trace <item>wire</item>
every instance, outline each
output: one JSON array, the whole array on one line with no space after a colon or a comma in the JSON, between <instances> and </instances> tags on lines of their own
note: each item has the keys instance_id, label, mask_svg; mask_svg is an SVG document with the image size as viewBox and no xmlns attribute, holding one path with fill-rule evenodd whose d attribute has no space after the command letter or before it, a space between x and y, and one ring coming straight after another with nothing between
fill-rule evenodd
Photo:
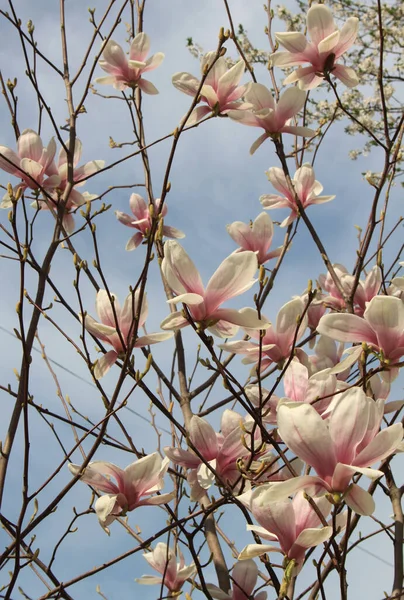
<instances>
[{"instance_id":1,"label":"wire","mask_svg":"<svg viewBox=\"0 0 404 600\"><path fill-rule=\"evenodd\" d=\"M94 384L68 368L48 356L48 361L63 370L77 379L85 383L95 389L98 389ZM122 408L124 408L141 419L149 423L149 419L139 413L126 405ZM6 333L10 336L18 340L19 339L16 334L8 330L0 325L0 330ZM33 345L33 350L38 353L42 355L42 351ZM164 428L161 428L162 431L171 435L170 431Z\"/></svg>"}]
</instances>

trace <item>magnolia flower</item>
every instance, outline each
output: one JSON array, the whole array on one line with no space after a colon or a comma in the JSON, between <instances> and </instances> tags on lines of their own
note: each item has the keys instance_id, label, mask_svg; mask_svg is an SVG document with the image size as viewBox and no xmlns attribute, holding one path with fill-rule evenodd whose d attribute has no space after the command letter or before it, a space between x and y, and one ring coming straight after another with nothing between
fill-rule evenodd
<instances>
[{"instance_id":1,"label":"magnolia flower","mask_svg":"<svg viewBox=\"0 0 404 600\"><path fill-rule=\"evenodd\" d=\"M252 252L245 252L231 255L223 261L209 281L205 289L202 283L200 275L191 259L182 247L176 241L167 241L164 246L164 258L162 264L162 271L169 286L178 295L168 302L172 304L185 303L193 320L202 328L207 328L213 333L221 337L228 337L236 334L239 326L253 328L258 330L263 329L267 326L266 321L259 319L256 311L250 308L245 308L239 310L218 308L226 301L241 294L251 288L256 281L253 277L257 269L257 256ZM181 311L175 311L165 318L161 324L161 329L180 329L190 324Z\"/></svg>"},{"instance_id":2,"label":"magnolia flower","mask_svg":"<svg viewBox=\"0 0 404 600\"><path fill-rule=\"evenodd\" d=\"M312 42L308 42L303 34L298 32L284 32L275 34L276 41L285 48L287 52L277 52L271 55L270 59L273 66L279 66L283 68L310 63L308 67L300 67L285 79L284 84L289 84L298 81L300 89L305 90L317 87L331 73L340 80L348 87L355 87L359 82L358 78L353 69L341 64L336 64L338 60L354 43L358 32L359 20L355 17L350 17L340 31L336 27L331 10L323 4L314 4L307 13L307 28Z\"/></svg>"},{"instance_id":3,"label":"magnolia flower","mask_svg":"<svg viewBox=\"0 0 404 600\"><path fill-rule=\"evenodd\" d=\"M280 552L284 555L288 562L295 561L298 571L302 566L307 548L316 546L329 539L333 531L332 526L325 526L319 527L322 523L318 515L304 496L303 492L297 493L292 501L287 498L277 501L271 500L269 491L272 485L265 484L252 491L246 492L237 498L251 510L259 525L247 525L247 530L254 532L265 540L278 543L280 547L266 544L249 544L240 553L239 560L248 559L273 551ZM330 512L332 506L325 497L314 500L320 513L326 518Z\"/></svg>"},{"instance_id":4,"label":"magnolia flower","mask_svg":"<svg viewBox=\"0 0 404 600\"><path fill-rule=\"evenodd\" d=\"M242 340L224 343L219 345L220 348L233 353L246 355L242 362L245 364L256 364L260 361L261 372L263 371L273 363L281 364L290 354L292 350L294 342L299 340L302 336L307 326L307 316L304 316L299 326L297 322L302 316L304 311L304 304L300 298L295 298L283 306L280 310L278 314L275 328L270 324L262 338L258 331L248 331L249 336L258 341L262 339L261 346L257 343Z\"/></svg>"},{"instance_id":5,"label":"magnolia flower","mask_svg":"<svg viewBox=\"0 0 404 600\"><path fill-rule=\"evenodd\" d=\"M241 110L249 107L249 104L240 102L239 101L245 92L246 86L238 86L245 69L245 62L241 60L235 64L232 68L228 69L224 57L219 57L208 72L200 92L201 102L206 104L196 107L187 120L187 125L193 124L212 112L216 115L225 115L231 110ZM194 98L200 86L200 81L192 75L185 72L173 74L172 83L179 91L186 93ZM216 52L212 51L207 53L203 58L201 62L201 71L203 76L216 57Z\"/></svg>"},{"instance_id":6,"label":"magnolia flower","mask_svg":"<svg viewBox=\"0 0 404 600\"><path fill-rule=\"evenodd\" d=\"M130 251L135 249L140 245L143 240L147 238L152 226L152 217L150 211L150 205L146 203L144 199L138 194L132 194L129 201L131 209L135 219L131 216L120 211L115 211L116 216L120 223L138 230L129 240L126 245L126 250ZM163 235L170 238L175 238L179 239L185 237L184 233L173 227L164 225L162 229ZM164 218L168 210L165 202L162 209L159 213L160 199L156 199L153 203L154 210L154 214L160 214L161 218Z\"/></svg>"},{"instance_id":7,"label":"magnolia flower","mask_svg":"<svg viewBox=\"0 0 404 600\"><path fill-rule=\"evenodd\" d=\"M228 114L230 118L246 125L263 128L265 131L253 144L250 149L250 154L253 154L264 141L270 137L276 137L283 133L290 133L296 135L307 137L313 137L316 132L306 127L290 125L291 120L303 107L307 95L302 91L295 87L289 88L284 91L277 104L270 91L263 85L258 83L250 83L244 96L246 101L252 105L252 108L245 110L231 110Z\"/></svg>"},{"instance_id":8,"label":"magnolia flower","mask_svg":"<svg viewBox=\"0 0 404 600\"><path fill-rule=\"evenodd\" d=\"M207 467L205 463L209 463L212 468L223 482L235 483L240 477L240 473L237 467L238 458L245 456L249 453L243 443L245 435L240 426L243 420L239 414L233 411L225 410L221 420L221 434L217 434L211 425L204 419L195 415L190 419L189 438L193 448L198 451L198 456L191 450L185 450L173 447L165 447L164 451L167 457L173 462L194 471L188 481L191 486L193 500L197 500L214 483L215 477L211 469ZM251 436L248 436L247 446L251 447Z\"/></svg>"},{"instance_id":9,"label":"magnolia flower","mask_svg":"<svg viewBox=\"0 0 404 600\"><path fill-rule=\"evenodd\" d=\"M290 225L299 215L299 209L296 203L294 194L289 187L284 173L282 169L277 167L272 167L266 173L268 179L271 183L282 195L270 194L261 196L260 201L264 209L270 210L276 208L289 208L291 211L290 215L281 223L281 228ZM315 179L314 169L307 163L306 163L296 171L292 181L295 193L300 201L304 209L313 204L321 204L333 200L336 196L319 196L323 189L321 183Z\"/></svg>"},{"instance_id":10,"label":"magnolia flower","mask_svg":"<svg viewBox=\"0 0 404 600\"><path fill-rule=\"evenodd\" d=\"M398 298L391 296L375 296L368 303L362 319L359 315L334 313L323 316L317 328L318 332L335 340L343 342L364 342L381 355L381 361L387 365L393 365L399 361L400 357L404 355L404 303ZM392 376L396 375L397 369L392 369Z\"/></svg>"},{"instance_id":11,"label":"magnolia flower","mask_svg":"<svg viewBox=\"0 0 404 600\"><path fill-rule=\"evenodd\" d=\"M77 166L80 161L82 153L82 144L80 140L76 138L74 147L73 160L73 178L74 186L70 191L64 208L63 225L68 234L74 230L74 218L70 211L73 211L87 202L95 199L98 196L87 192L80 193L77 189L85 184L87 178L102 169L106 162L102 160L93 160L81 166ZM68 177L68 155L64 148L60 149L57 166L53 161L48 168L48 174L52 174L55 179L58 178L59 182L49 193L56 206L64 194L66 188L69 184ZM34 207L38 207L42 210L46 210L52 207L52 202L47 202L38 199L33 204ZM69 141L64 144L69 148Z\"/></svg>"},{"instance_id":12,"label":"magnolia flower","mask_svg":"<svg viewBox=\"0 0 404 600\"><path fill-rule=\"evenodd\" d=\"M340 343L337 345L335 341L328 337L320 335L314 348L315 354L308 356L303 350L298 349L297 355L300 361L307 369L310 376L324 370L329 369L336 375L338 380L345 381L349 375L355 357L357 361L362 350L361 347L350 348L344 350L344 344ZM352 358L353 362L345 363L346 358L342 359L344 351L350 357L354 354ZM358 357L354 352L355 349L358 353Z\"/></svg>"},{"instance_id":13,"label":"magnolia flower","mask_svg":"<svg viewBox=\"0 0 404 600\"><path fill-rule=\"evenodd\" d=\"M369 272L364 281L360 279L353 298L355 315L363 316L367 304L372 298L378 294L382 281L382 271L376 264ZM340 310L346 307L344 298L342 297L329 272L325 275L320 273L318 280L319 285L329 294L322 299L326 305L335 310ZM334 264L333 267L336 274L346 295L350 296L355 279L342 264Z\"/></svg>"},{"instance_id":14,"label":"magnolia flower","mask_svg":"<svg viewBox=\"0 0 404 600\"><path fill-rule=\"evenodd\" d=\"M319 321L324 314L326 310L326 306L324 304L324 297L322 293L316 288L314 298L312 298L307 310L308 322L308 326L312 332L316 330ZM307 291L300 296L306 306L309 300L309 295Z\"/></svg>"},{"instance_id":15,"label":"magnolia flower","mask_svg":"<svg viewBox=\"0 0 404 600\"><path fill-rule=\"evenodd\" d=\"M235 564L230 574L233 582L232 590L229 590L227 594L215 585L213 584L207 584L207 589L213 598L219 600L248 600L252 598L255 600L266 600L268 592L262 591L255 595L253 593L258 577L258 568L253 560L246 560Z\"/></svg>"},{"instance_id":16,"label":"magnolia flower","mask_svg":"<svg viewBox=\"0 0 404 600\"><path fill-rule=\"evenodd\" d=\"M286 399L298 402L305 402L311 404L315 409L323 418L327 416L327 410L337 389L341 389L341 384L338 386L337 376L332 373L330 369L319 371L310 376L307 367L302 364L296 358L291 361L286 371L283 381Z\"/></svg>"},{"instance_id":17,"label":"magnolia flower","mask_svg":"<svg viewBox=\"0 0 404 600\"><path fill-rule=\"evenodd\" d=\"M241 247L234 252L252 251L256 253L260 265L265 263L272 258L278 257L282 250L282 247L269 252L274 232L272 220L267 213L262 213L249 225L239 221L233 223L227 226L227 230L232 239Z\"/></svg>"},{"instance_id":18,"label":"magnolia flower","mask_svg":"<svg viewBox=\"0 0 404 600\"><path fill-rule=\"evenodd\" d=\"M94 376L97 380L104 376L117 359L125 356L128 346L132 344L136 322L135 318L139 309L139 298L140 290L136 290L134 294L130 293L126 298L122 309L115 294L109 294L104 290L99 290L96 299L96 309L101 322L97 322L90 315L79 316L84 323L86 330L101 341L113 346L113 350L109 351L100 359L96 361L94 369ZM163 341L172 337L173 332L159 332L137 337L132 347L143 347ZM137 331L144 325L148 314L148 305L146 295L144 295L137 325Z\"/></svg>"},{"instance_id":19,"label":"magnolia flower","mask_svg":"<svg viewBox=\"0 0 404 600\"><path fill-rule=\"evenodd\" d=\"M162 577L158 577L150 575L143 575L141 578L135 579L136 582L143 585L164 584L172 594L180 591L185 581L196 574L197 570L194 563L186 567L184 557L178 548L180 561L177 564L175 553L164 543L158 542L154 551L142 554L152 568L161 573Z\"/></svg>"},{"instance_id":20,"label":"magnolia flower","mask_svg":"<svg viewBox=\"0 0 404 600\"><path fill-rule=\"evenodd\" d=\"M0 146L0 168L6 172L13 175L22 180L14 189L15 194L20 187L23 191L27 188L35 190L41 188L48 192L60 184L60 178L58 175L53 162L56 151L56 144L53 137L45 149L40 136L30 129L25 129L17 140L17 153L10 149L4 146ZM3 208L10 208L13 204L7 192L0 205Z\"/></svg>"},{"instance_id":21,"label":"magnolia flower","mask_svg":"<svg viewBox=\"0 0 404 600\"><path fill-rule=\"evenodd\" d=\"M278 396L273 393L270 397L270 392L261 385L261 386L254 384L248 384L245 388L245 393L250 402L259 410L263 422L269 424L276 424L276 411L279 400Z\"/></svg>"},{"instance_id":22,"label":"magnolia flower","mask_svg":"<svg viewBox=\"0 0 404 600\"><path fill-rule=\"evenodd\" d=\"M173 497L173 493L157 495L153 495L164 487L163 478L168 468L169 459L162 460L159 454L155 452L142 458L127 466L124 470L111 463L100 461L91 462L82 472L80 479L98 491L106 493L95 501L95 511L101 525L105 531L109 533L108 525L112 523L116 518L125 516L127 512L131 511L140 506L149 505L159 505L169 502ZM82 469L80 465L69 464L69 469L74 476L81 473Z\"/></svg>"},{"instance_id":23,"label":"magnolia flower","mask_svg":"<svg viewBox=\"0 0 404 600\"><path fill-rule=\"evenodd\" d=\"M367 468L392 454L401 444L403 437L403 427L400 422L379 431L384 412L384 399L375 401L367 396L360 388L354 387L335 397L329 409L331 415L326 423L311 404L282 400L278 405L277 413L279 434L289 449L317 472L318 476L305 476L281 483L273 483L269 495L272 500L283 499L299 489L312 489L316 495L327 493L333 494L334 503L344 500L357 514L368 515L373 513L375 506L372 496L355 483L350 483L353 475L359 473L375 480L383 475L382 471Z\"/></svg>"},{"instance_id":24,"label":"magnolia flower","mask_svg":"<svg viewBox=\"0 0 404 600\"><path fill-rule=\"evenodd\" d=\"M143 74L149 71L156 69L162 62L164 58L164 54L160 52L155 54L146 60L148 54L150 49L150 40L147 34L141 32L135 36L131 44L128 59L121 46L111 39L104 44L102 53L103 59L99 61L100 67L110 75L95 79L95 83L104 84L111 84L116 89L122 91L129 87L133 89L138 87L144 92L148 94L159 94L156 88L150 81L143 79Z\"/></svg>"}]
</instances>

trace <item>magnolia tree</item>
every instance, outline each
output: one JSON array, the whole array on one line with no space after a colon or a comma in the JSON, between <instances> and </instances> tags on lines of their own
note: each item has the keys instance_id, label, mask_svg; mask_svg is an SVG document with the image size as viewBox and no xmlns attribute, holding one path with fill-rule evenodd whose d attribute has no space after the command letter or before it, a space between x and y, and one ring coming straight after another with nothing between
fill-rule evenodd
<instances>
[{"instance_id":1,"label":"magnolia tree","mask_svg":"<svg viewBox=\"0 0 404 600\"><path fill-rule=\"evenodd\" d=\"M286 8L212 2L210 10L147 0L101 2L90 11L63 1L43 12L22 0L11 0L0 10L3 32L0 81L3 98L0 160L2 196L0 221L2 312L2 409L0 470L2 598L144 598L272 599L403 598L403 485L400 452L404 450L400 369L404 364L404 295L402 222L397 201L402 164L403 7L398 3L332 1L329 5L299 2ZM177 35L177 28L197 29L207 48ZM357 137L348 157L346 135ZM367 561L377 575L365 579ZM246 19L251 33L235 22Z\"/></svg>"}]
</instances>

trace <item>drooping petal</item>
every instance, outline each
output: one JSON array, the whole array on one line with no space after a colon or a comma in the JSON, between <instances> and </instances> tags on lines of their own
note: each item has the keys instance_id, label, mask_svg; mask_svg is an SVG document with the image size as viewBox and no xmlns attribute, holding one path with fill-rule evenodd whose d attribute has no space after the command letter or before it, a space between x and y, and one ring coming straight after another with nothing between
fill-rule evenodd
<instances>
[{"instance_id":1,"label":"drooping petal","mask_svg":"<svg viewBox=\"0 0 404 600\"><path fill-rule=\"evenodd\" d=\"M263 319L259 319L257 311L254 309L247 307L239 310L231 309L217 309L213 314L215 317L244 328L253 329L266 329L269 325L269 323Z\"/></svg>"},{"instance_id":2,"label":"drooping petal","mask_svg":"<svg viewBox=\"0 0 404 600\"><path fill-rule=\"evenodd\" d=\"M139 88L145 93L151 95L156 95L160 93L153 83L147 80L145 80L142 76L137 83Z\"/></svg>"},{"instance_id":3,"label":"drooping petal","mask_svg":"<svg viewBox=\"0 0 404 600\"><path fill-rule=\"evenodd\" d=\"M324 542L330 538L333 532L333 528L329 526L328 527L318 528L308 528L302 531L297 538L295 544L304 548L314 547Z\"/></svg>"},{"instance_id":4,"label":"drooping petal","mask_svg":"<svg viewBox=\"0 0 404 600\"><path fill-rule=\"evenodd\" d=\"M108 372L112 365L117 361L118 355L115 350L108 351L106 354L96 361L93 372L95 379L99 380Z\"/></svg>"},{"instance_id":5,"label":"drooping petal","mask_svg":"<svg viewBox=\"0 0 404 600\"><path fill-rule=\"evenodd\" d=\"M160 332L148 334L144 336L140 336L136 341L134 347L143 347L151 345L165 341L173 337L174 333L172 332Z\"/></svg>"},{"instance_id":6,"label":"drooping petal","mask_svg":"<svg viewBox=\"0 0 404 600\"><path fill-rule=\"evenodd\" d=\"M20 178L22 177L22 173L20 167L20 159L18 155L12 150L4 146L0 146L0 168L6 172L14 175Z\"/></svg>"},{"instance_id":7,"label":"drooping petal","mask_svg":"<svg viewBox=\"0 0 404 600\"><path fill-rule=\"evenodd\" d=\"M346 504L356 513L363 516L370 516L374 511L376 507L373 497L366 491L356 484L352 484L349 492L345 498Z\"/></svg>"},{"instance_id":8,"label":"drooping petal","mask_svg":"<svg viewBox=\"0 0 404 600\"><path fill-rule=\"evenodd\" d=\"M191 96L195 96L200 84L199 80L194 76L188 73L183 72L179 73L175 73L172 78L172 82L175 88L184 93Z\"/></svg>"},{"instance_id":9,"label":"drooping petal","mask_svg":"<svg viewBox=\"0 0 404 600\"><path fill-rule=\"evenodd\" d=\"M369 445L364 448L356 457L353 463L355 465L363 467L367 467L382 460L391 454L396 450L403 438L403 427L401 423L397 423L380 431Z\"/></svg>"},{"instance_id":10,"label":"drooping petal","mask_svg":"<svg viewBox=\"0 0 404 600\"><path fill-rule=\"evenodd\" d=\"M123 487L124 472L114 464L102 461L94 461L87 466L81 476L81 481L85 482L101 492L110 493L118 493ZM68 467L73 475L77 475L82 468L78 465L69 464ZM117 483L115 483L111 478L115 479Z\"/></svg>"},{"instance_id":11,"label":"drooping petal","mask_svg":"<svg viewBox=\"0 0 404 600\"><path fill-rule=\"evenodd\" d=\"M181 311L176 311L167 316L160 324L161 329L166 330L172 330L184 328L190 324L188 320L184 317Z\"/></svg>"},{"instance_id":12,"label":"drooping petal","mask_svg":"<svg viewBox=\"0 0 404 600\"><path fill-rule=\"evenodd\" d=\"M355 71L350 67L343 65L338 64L334 68L332 72L333 75L342 81L343 84L350 88L356 87L359 83L359 79Z\"/></svg>"}]
</instances>

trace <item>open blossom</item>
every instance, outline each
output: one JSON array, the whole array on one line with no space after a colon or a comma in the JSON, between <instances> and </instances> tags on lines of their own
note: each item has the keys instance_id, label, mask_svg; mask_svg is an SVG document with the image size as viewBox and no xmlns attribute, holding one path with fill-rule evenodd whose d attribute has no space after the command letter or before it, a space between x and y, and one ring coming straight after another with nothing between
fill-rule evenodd
<instances>
[{"instance_id":1,"label":"open blossom","mask_svg":"<svg viewBox=\"0 0 404 600\"><path fill-rule=\"evenodd\" d=\"M164 451L167 457L175 463L193 471L188 479L191 486L192 500L197 500L214 482L214 474L204 463L208 462L223 482L233 484L240 478L240 473L237 467L237 460L249 453L243 444L244 434L240 426L243 420L239 414L230 410L224 410L221 421L221 434L217 434L211 425L204 419L195 415L191 419L189 429L189 439L193 446L198 452L200 457L192 451L173 447L165 447ZM251 447L251 436L248 436L247 445Z\"/></svg>"},{"instance_id":2,"label":"open blossom","mask_svg":"<svg viewBox=\"0 0 404 600\"><path fill-rule=\"evenodd\" d=\"M274 232L273 224L271 219L267 213L261 213L250 225L237 221L227 226L227 230L232 239L241 247L234 252L252 251L256 253L260 265L265 263L269 260L278 256L282 252L282 247L269 251L271 245Z\"/></svg>"},{"instance_id":3,"label":"open blossom","mask_svg":"<svg viewBox=\"0 0 404 600\"><path fill-rule=\"evenodd\" d=\"M390 365L395 365L404 354L404 303L400 299L393 296L375 296L367 305L363 317L346 313L334 313L323 316L317 328L318 332L335 340L343 342L365 342L373 349L382 354L382 360ZM396 374L394 368L391 373Z\"/></svg>"},{"instance_id":4,"label":"open blossom","mask_svg":"<svg viewBox=\"0 0 404 600\"><path fill-rule=\"evenodd\" d=\"M157 452L139 459L123 469L111 463L100 461L90 462L81 475L80 479L98 491L105 493L95 501L95 511L101 525L105 531L109 533L108 526L118 517L125 516L127 512L131 511L140 506L149 505L159 505L169 502L173 497L173 493L156 495L164 486L163 478L168 468L169 462L168 458L163 460ZM69 469L73 475L78 475L81 471L81 465L69 464Z\"/></svg>"},{"instance_id":5,"label":"open blossom","mask_svg":"<svg viewBox=\"0 0 404 600\"><path fill-rule=\"evenodd\" d=\"M332 369L325 369L310 375L307 367L300 362L296 358L291 361L286 371L283 381L286 398L298 402L305 402L311 404L315 409L323 418L328 415L325 414L333 398L333 394L339 389L346 387L342 382L338 382L336 375L330 372Z\"/></svg>"},{"instance_id":6,"label":"open blossom","mask_svg":"<svg viewBox=\"0 0 404 600\"><path fill-rule=\"evenodd\" d=\"M278 313L275 327L270 324L262 337L261 356L260 366L262 372L273 363L281 364L290 354L292 350L294 341L298 341L302 336L307 326L307 316L303 317L302 321L298 327L297 321L302 317L304 310L304 306L303 301L299 298L295 298L284 305ZM223 343L219 347L224 350L238 354L246 355L242 362L245 364L257 364L260 358L260 344L259 346L260 334L258 331L248 331L248 333L256 342L242 340Z\"/></svg>"},{"instance_id":7,"label":"open blossom","mask_svg":"<svg viewBox=\"0 0 404 600\"><path fill-rule=\"evenodd\" d=\"M94 376L97 380L104 376L117 359L126 355L127 347L132 343L135 326L135 317L139 309L139 298L140 290L136 290L134 294L128 293L122 309L117 298L114 294L109 295L105 290L99 290L96 299L96 308L100 322L95 321L92 317L86 314L84 318L80 316L87 331L103 342L113 346L113 350L108 352L96 362L94 369ZM137 348L160 342L172 337L173 332L159 332L137 337L132 346ZM137 326L137 330L144 326L148 314L148 307L146 295L144 295Z\"/></svg>"},{"instance_id":8,"label":"open blossom","mask_svg":"<svg viewBox=\"0 0 404 600\"><path fill-rule=\"evenodd\" d=\"M286 482L271 484L270 497L274 500L281 499L300 489L312 489L316 495L327 493L333 494L335 500L343 499L354 511L362 515L372 514L375 506L372 496L356 484L350 482L354 473L360 473L374 480L382 476L382 471L368 468L392 454L401 444L403 437L403 425L398 423L380 430L384 409L384 399L375 400L366 396L360 388L355 387L334 398L330 417L326 423L311 404L282 400L278 405L277 413L279 434L287 446L293 453L315 469L319 476L302 476Z\"/></svg>"},{"instance_id":9,"label":"open blossom","mask_svg":"<svg viewBox=\"0 0 404 600\"><path fill-rule=\"evenodd\" d=\"M204 81L200 94L202 105L195 108L186 122L188 126L200 120L212 112L216 115L225 115L231 110L243 110L250 105L239 101L245 92L246 86L239 86L239 83L244 73L245 67L245 62L241 60L235 64L232 68L228 69L224 57L219 57L213 65ZM190 96L195 97L200 85L200 81L194 76L185 72L181 72L173 75L172 82L175 87L180 91L185 93ZM216 52L212 51L207 53L202 59L201 64L201 71L203 75L206 69L211 65L216 56Z\"/></svg>"},{"instance_id":10,"label":"open blossom","mask_svg":"<svg viewBox=\"0 0 404 600\"><path fill-rule=\"evenodd\" d=\"M363 316L367 304L373 297L377 295L380 289L382 281L382 273L380 268L376 264L369 272L364 281L359 279L353 301L355 315ZM319 274L318 282L322 289L328 293L323 299L324 304L335 310L340 310L345 308L346 304L330 274ZM339 279L345 294L349 296L354 284L355 277L349 273L347 269L341 264L334 264L333 268Z\"/></svg>"},{"instance_id":11,"label":"open blossom","mask_svg":"<svg viewBox=\"0 0 404 600\"><path fill-rule=\"evenodd\" d=\"M217 600L248 600L252 598L255 600L267 600L267 592L262 591L254 595L253 592L257 582L258 574L258 568L254 561L250 559L245 561L237 562L230 574L233 582L231 591L230 589L227 594L215 585L213 584L207 584L207 588L212 597Z\"/></svg>"},{"instance_id":12,"label":"open blossom","mask_svg":"<svg viewBox=\"0 0 404 600\"><path fill-rule=\"evenodd\" d=\"M356 86L359 82L355 71L351 68L341 64L336 64L340 58L354 43L358 32L359 20L355 17L350 17L340 31L337 29L330 9L323 4L314 4L307 13L307 28L311 41L310 43L302 33L292 32L275 33L276 41L285 48L287 52L277 52L271 55L270 59L273 66L279 66L283 68L310 63L308 67L300 67L285 79L284 85L298 81L300 89L305 90L314 88L321 84L324 78L331 73L349 88Z\"/></svg>"},{"instance_id":13,"label":"open blossom","mask_svg":"<svg viewBox=\"0 0 404 600\"><path fill-rule=\"evenodd\" d=\"M299 209L296 203L294 195L289 187L284 173L282 169L277 167L272 167L266 173L268 179L276 190L283 195L269 194L260 196L260 201L264 209L269 210L277 208L287 208L291 210L290 214L281 224L281 228L290 225L299 215ZM307 163L306 163L296 171L292 181L295 192L304 209L313 204L320 204L328 202L334 199L335 195L327 196L319 196L324 188L319 181L315 180L315 176L314 169Z\"/></svg>"},{"instance_id":14,"label":"open blossom","mask_svg":"<svg viewBox=\"0 0 404 600\"><path fill-rule=\"evenodd\" d=\"M17 153L11 149L4 146L0 146L0 168L6 172L22 180L23 181L15 186L14 191L15 193L20 187L23 191L28 188L35 190L42 188L47 191L51 190L60 184L60 177L55 169L54 158L56 151L56 144L53 137L45 148L39 135L30 129L25 129L19 137L17 143ZM7 192L0 205L3 208L10 208L12 203Z\"/></svg>"},{"instance_id":15,"label":"open blossom","mask_svg":"<svg viewBox=\"0 0 404 600\"><path fill-rule=\"evenodd\" d=\"M138 87L144 92L148 94L158 94L156 87L149 81L143 78L143 74L149 71L156 69L162 62L164 58L164 54L159 52L146 59L150 49L150 40L147 34L141 32L135 36L131 44L128 58L119 44L112 40L109 40L104 44L102 54L103 59L99 61L100 67L109 75L95 79L95 83L111 85L116 89L122 91L129 87L132 88Z\"/></svg>"},{"instance_id":16,"label":"open blossom","mask_svg":"<svg viewBox=\"0 0 404 600\"><path fill-rule=\"evenodd\" d=\"M14 187L15 193L20 187L23 191L28 188L35 190L43 190L47 197L46 201L39 197L33 202L32 206L41 210L57 209L58 204L62 198L68 184L68 159L65 148L60 149L57 165L54 161L56 146L53 137L45 149L41 139L33 130L25 129L18 140L18 154L7 148L0 146L0 168L24 181ZM78 167L82 151L82 143L76 138L73 156L73 180L74 184L64 204L63 225L68 234L74 230L74 219L71 213L80 206L98 197L87 192L80 193L77 189L85 184L85 179L103 168L105 163L101 160L94 160ZM8 208L13 204L7 192L0 206L4 208ZM66 142L66 148L70 143Z\"/></svg>"},{"instance_id":17,"label":"open blossom","mask_svg":"<svg viewBox=\"0 0 404 600\"><path fill-rule=\"evenodd\" d=\"M245 100L253 106L245 110L231 110L228 114L230 118L245 125L263 128L265 131L253 144L250 149L250 154L253 154L264 141L271 137L276 137L283 133L290 133L296 135L307 137L313 137L316 132L306 127L291 125L291 120L302 109L306 99L306 93L295 87L288 88L282 94L277 104L270 91L264 85L257 83L250 83L244 96Z\"/></svg>"},{"instance_id":18,"label":"open blossom","mask_svg":"<svg viewBox=\"0 0 404 600\"><path fill-rule=\"evenodd\" d=\"M126 250L130 251L136 249L143 240L146 239L150 231L152 223L152 218L150 212L150 205L146 203L144 199L138 194L132 194L129 201L131 210L135 218L134 217L120 211L115 211L116 216L119 221L126 226L134 228L138 231L131 237L126 245ZM162 231L165 237L180 239L186 236L183 232L171 226L164 225ZM160 200L156 199L153 203L155 214L159 214L164 218L169 210L165 202L160 214L159 213Z\"/></svg>"},{"instance_id":19,"label":"open blossom","mask_svg":"<svg viewBox=\"0 0 404 600\"><path fill-rule=\"evenodd\" d=\"M170 288L178 295L168 302L173 304L178 303L186 304L193 320L200 326L221 337L228 337L236 334L239 326L253 328L258 330L263 329L267 326L266 321L259 319L256 311L251 308L245 308L240 310L219 308L224 302L249 290L256 281L254 277L257 270L257 258L254 252L245 252L231 255L223 261L204 288L200 275L191 259L182 247L176 241L167 241L164 246L164 258L162 264L162 272ZM189 325L188 319L183 316L182 312L176 311L165 318L161 324L161 329L178 329Z\"/></svg>"},{"instance_id":20,"label":"open blossom","mask_svg":"<svg viewBox=\"0 0 404 600\"><path fill-rule=\"evenodd\" d=\"M158 577L150 575L143 575L141 578L135 579L136 582L143 585L164 584L171 593L179 592L187 579L192 577L196 574L197 569L194 563L186 567L183 553L178 548L180 561L177 563L174 551L167 547L166 543L158 542L154 551L143 554L149 565L162 575L162 577Z\"/></svg>"},{"instance_id":21,"label":"open blossom","mask_svg":"<svg viewBox=\"0 0 404 600\"><path fill-rule=\"evenodd\" d=\"M78 167L82 153L82 142L76 137L73 156L73 182L77 182L70 191L67 201L64 208L63 225L67 232L70 233L74 230L74 219L71 213L88 201L95 199L98 196L87 192L80 192L76 189L81 187L86 183L86 179L103 168L106 162L102 160L92 160ZM48 192L56 206L62 197L68 184L68 155L64 148L60 149L57 165L53 161L49 166L47 172L55 178L59 178L59 182L53 189ZM49 209L51 203L38 199L33 204L33 206L45 210ZM69 146L68 140L65 144L68 149Z\"/></svg>"},{"instance_id":22,"label":"open blossom","mask_svg":"<svg viewBox=\"0 0 404 600\"><path fill-rule=\"evenodd\" d=\"M268 491L271 487L265 484L252 491L246 492L237 498L251 510L259 525L247 525L247 530L254 532L265 540L272 542L272 544L248 544L239 555L239 560L248 559L273 551L280 552L284 555L288 562L294 560L298 570L302 567L305 555L307 549L318 545L330 538L333 531L331 526L323 526L318 515L304 496L303 492L298 492L292 501L288 498L276 501L271 500ZM330 512L332 506L325 497L314 499L320 513L326 518ZM278 543L279 547L273 545L273 542Z\"/></svg>"}]
</instances>

